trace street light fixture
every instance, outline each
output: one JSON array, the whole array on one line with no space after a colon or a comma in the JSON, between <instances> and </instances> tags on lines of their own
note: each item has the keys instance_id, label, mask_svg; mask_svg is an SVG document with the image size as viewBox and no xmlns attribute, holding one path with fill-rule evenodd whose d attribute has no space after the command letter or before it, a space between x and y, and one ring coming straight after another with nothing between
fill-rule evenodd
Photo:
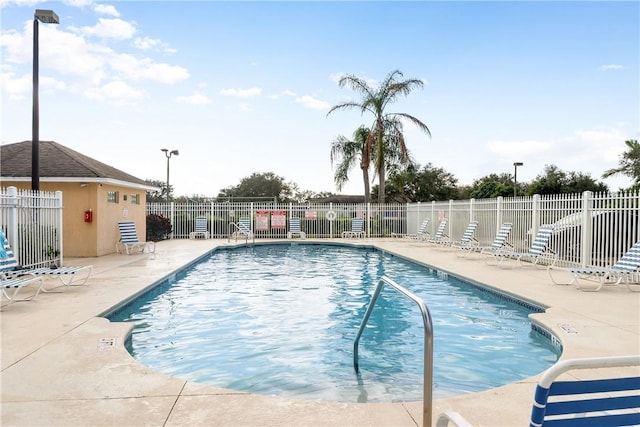
<instances>
[{"instance_id":1,"label":"street light fixture","mask_svg":"<svg viewBox=\"0 0 640 427\"><path fill-rule=\"evenodd\" d=\"M38 22L54 24L59 24L59 18L56 13L51 10L46 10L36 9L34 16L33 31L33 71L32 75L33 83L32 120L32 191L39 191L39 69Z\"/></svg>"},{"instance_id":2,"label":"street light fixture","mask_svg":"<svg viewBox=\"0 0 640 427\"><path fill-rule=\"evenodd\" d=\"M167 202L169 202L170 193L169 186L169 179L170 175L169 162L172 155L179 155L179 151L177 150L171 150L171 151L165 148L164 148L160 150L163 151L167 159L167 170L166 187L167 195L166 193Z\"/></svg>"},{"instance_id":3,"label":"street light fixture","mask_svg":"<svg viewBox=\"0 0 640 427\"><path fill-rule=\"evenodd\" d=\"M518 166L523 166L523 162L515 162L513 163L514 167L514 197L516 197L517 193L517 170Z\"/></svg>"}]
</instances>

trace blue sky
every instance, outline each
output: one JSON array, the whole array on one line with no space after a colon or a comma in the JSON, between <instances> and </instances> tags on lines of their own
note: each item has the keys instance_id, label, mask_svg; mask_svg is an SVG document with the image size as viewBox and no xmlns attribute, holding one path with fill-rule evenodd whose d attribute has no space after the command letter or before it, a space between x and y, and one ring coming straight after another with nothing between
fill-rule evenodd
<instances>
[{"instance_id":1,"label":"blue sky","mask_svg":"<svg viewBox=\"0 0 640 427\"><path fill-rule=\"evenodd\" d=\"M217 195L222 188L233 186L254 172L273 172L305 190L336 192L329 156L330 143L339 135L350 137L360 124L370 125L373 117L342 111L325 116L331 106L358 98L356 93L336 84L346 72L367 79L374 86L393 70L424 81L424 88L398 100L387 110L409 113L422 120L431 129L431 139L408 123L405 127L406 142L416 162L444 168L465 185L491 173L513 173L513 161L525 162L518 170L518 181L531 181L551 163L563 170L587 173L599 181L604 170L617 166L626 139L639 139L640 2L518 1L307 2L127 1L122 2L2 0L0 41L2 114L1 144L31 140L32 29L34 9L52 9L60 16L60 25L40 24L40 140L53 140L143 179L166 180L166 159L160 148L179 149L180 155L171 159L171 183L177 195ZM343 194L361 194L364 188L357 168ZM624 177L603 180L613 191L631 182Z\"/></svg>"}]
</instances>

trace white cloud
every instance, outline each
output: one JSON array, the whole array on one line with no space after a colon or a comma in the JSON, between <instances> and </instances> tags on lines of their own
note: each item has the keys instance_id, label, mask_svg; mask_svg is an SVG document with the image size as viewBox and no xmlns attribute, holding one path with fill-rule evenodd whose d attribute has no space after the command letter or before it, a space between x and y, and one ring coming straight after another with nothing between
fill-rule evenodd
<instances>
[{"instance_id":1,"label":"white cloud","mask_svg":"<svg viewBox=\"0 0 640 427\"><path fill-rule=\"evenodd\" d=\"M177 97L176 100L177 102L181 103L197 105L211 104L211 99L204 95L200 93L195 93L189 96Z\"/></svg>"},{"instance_id":2,"label":"white cloud","mask_svg":"<svg viewBox=\"0 0 640 427\"><path fill-rule=\"evenodd\" d=\"M316 99L310 96L302 96L295 99L295 102L302 105L306 108L318 110L328 110L331 108L331 104L327 103L327 102Z\"/></svg>"},{"instance_id":3,"label":"white cloud","mask_svg":"<svg viewBox=\"0 0 640 427\"><path fill-rule=\"evenodd\" d=\"M124 40L132 38L136 31L135 25L129 22L117 18L115 19L99 18L99 22L93 27L82 27L81 32L86 35L109 39Z\"/></svg>"},{"instance_id":4,"label":"white cloud","mask_svg":"<svg viewBox=\"0 0 640 427\"><path fill-rule=\"evenodd\" d=\"M245 97L249 97L258 96L262 93L262 89L254 87L255 88L243 89L236 89L232 88L226 89L221 89L220 94L224 96Z\"/></svg>"},{"instance_id":5,"label":"white cloud","mask_svg":"<svg viewBox=\"0 0 640 427\"><path fill-rule=\"evenodd\" d=\"M113 5L97 4L95 5L94 6L94 11L98 14L102 15L106 15L116 17L120 17L120 15L116 8Z\"/></svg>"},{"instance_id":6,"label":"white cloud","mask_svg":"<svg viewBox=\"0 0 640 427\"><path fill-rule=\"evenodd\" d=\"M27 93L31 91L32 85L32 77L29 73L20 77L16 77L15 73L11 72L2 72L0 75L0 92L7 94L10 100L18 100L26 98Z\"/></svg>"},{"instance_id":7,"label":"white cloud","mask_svg":"<svg viewBox=\"0 0 640 427\"><path fill-rule=\"evenodd\" d=\"M89 99L93 99L119 106L124 105L132 105L137 101L146 97L145 93L135 88L122 81L113 81L99 88L92 88L86 91L85 94Z\"/></svg>"},{"instance_id":8,"label":"white cloud","mask_svg":"<svg viewBox=\"0 0 640 427\"><path fill-rule=\"evenodd\" d=\"M606 65L602 65L600 68L601 70L606 71L616 70L620 70L624 68L622 65L614 64L610 64Z\"/></svg>"},{"instance_id":9,"label":"white cloud","mask_svg":"<svg viewBox=\"0 0 640 427\"><path fill-rule=\"evenodd\" d=\"M139 37L134 40L134 45L139 49L145 51L153 49L156 51L166 54L174 54L178 51L172 48L167 44L157 39L153 39L149 37Z\"/></svg>"}]
</instances>

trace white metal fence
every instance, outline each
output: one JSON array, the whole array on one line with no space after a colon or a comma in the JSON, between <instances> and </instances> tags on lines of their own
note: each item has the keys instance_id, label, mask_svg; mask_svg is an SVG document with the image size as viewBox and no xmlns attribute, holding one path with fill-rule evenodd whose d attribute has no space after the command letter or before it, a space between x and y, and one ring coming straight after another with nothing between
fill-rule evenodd
<instances>
[{"instance_id":1,"label":"white metal fence","mask_svg":"<svg viewBox=\"0 0 640 427\"><path fill-rule=\"evenodd\" d=\"M19 190L15 187L0 188L0 225L12 247L20 265L26 268L42 266L48 266L53 262L60 266L63 255L62 202L62 192L35 192L28 190Z\"/></svg>"},{"instance_id":2,"label":"white metal fence","mask_svg":"<svg viewBox=\"0 0 640 427\"><path fill-rule=\"evenodd\" d=\"M295 217L301 218L301 229L311 238L334 238L351 229L352 218L365 218L366 236L374 238L389 237L394 233L415 233L424 218L430 218L429 231L433 234L442 218L448 218L447 233L452 240L459 240L470 221L479 221L475 236L481 245L490 245L500 225L507 221L514 225L508 241L517 251L527 251L539 227L544 224L554 224L555 230L549 248L558 254L560 266L587 266L600 267L612 264L640 238L640 193L596 193L586 192L582 194L538 195L524 197L462 200L405 204L299 204L216 202L198 204L188 203L154 203L147 206L147 214L158 214L168 218L173 226L172 238L188 238L197 217L207 217L209 231L214 238L228 238L230 230L229 224L243 218L249 218L256 238L287 238L288 218Z\"/></svg>"},{"instance_id":3,"label":"white metal fence","mask_svg":"<svg viewBox=\"0 0 640 427\"><path fill-rule=\"evenodd\" d=\"M350 230L353 217L365 218L365 234L372 238L390 237L394 233L415 233L423 220L430 218L429 231L433 234L441 219L448 218L447 233L452 240L459 240L470 221L479 221L475 236L480 245L490 245L503 221L514 224L508 241L515 250L527 251L540 225L553 223L556 228L549 247L559 255L559 266L603 267L615 263L640 237L640 192L604 193L586 192L582 194L566 194L524 197L462 200L423 203L397 204L304 204L267 202L155 203L147 204L147 214L159 214L169 219L173 228L172 238L188 238L190 232L195 231L195 217L207 217L207 228L213 238L229 238L230 223L249 218L256 238L287 238L288 218L300 217L301 228L308 238L335 238ZM33 267L61 261L63 257L62 231L62 193L34 192L9 187L0 189L0 226L7 236L21 264L25 267Z\"/></svg>"}]
</instances>

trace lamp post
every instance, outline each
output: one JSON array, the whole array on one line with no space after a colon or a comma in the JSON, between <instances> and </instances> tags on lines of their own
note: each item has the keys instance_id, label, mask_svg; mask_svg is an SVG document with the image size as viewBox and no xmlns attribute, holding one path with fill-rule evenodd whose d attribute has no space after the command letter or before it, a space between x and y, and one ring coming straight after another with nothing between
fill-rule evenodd
<instances>
[{"instance_id":1,"label":"lamp post","mask_svg":"<svg viewBox=\"0 0 640 427\"><path fill-rule=\"evenodd\" d=\"M169 164L170 162L170 158L174 155L179 155L179 151L177 150L171 150L171 151L165 148L164 148L160 150L163 151L167 159L167 171L166 186L167 192L166 199L167 197L167 202L169 202L170 192L169 182L170 172Z\"/></svg>"},{"instance_id":2,"label":"lamp post","mask_svg":"<svg viewBox=\"0 0 640 427\"><path fill-rule=\"evenodd\" d=\"M516 197L517 193L517 170L518 166L523 166L523 162L515 162L513 163L514 167L514 197Z\"/></svg>"},{"instance_id":3,"label":"lamp post","mask_svg":"<svg viewBox=\"0 0 640 427\"><path fill-rule=\"evenodd\" d=\"M33 83L32 120L32 191L39 191L39 63L38 28L39 22L57 24L59 23L59 18L56 13L51 10L46 10L36 9L34 16L33 31L33 71L32 75Z\"/></svg>"}]
</instances>

